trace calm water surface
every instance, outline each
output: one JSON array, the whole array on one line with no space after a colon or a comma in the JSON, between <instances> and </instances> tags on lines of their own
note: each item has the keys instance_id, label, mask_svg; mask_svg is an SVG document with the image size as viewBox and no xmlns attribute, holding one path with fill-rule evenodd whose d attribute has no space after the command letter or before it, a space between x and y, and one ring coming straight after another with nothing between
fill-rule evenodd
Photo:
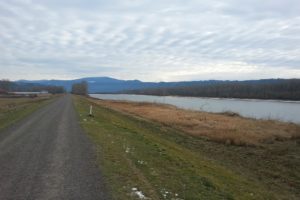
<instances>
[{"instance_id":1,"label":"calm water surface","mask_svg":"<svg viewBox=\"0 0 300 200\"><path fill-rule=\"evenodd\" d=\"M163 96L139 95L114 94L90 94L91 97L102 99L113 100L123 100L139 102L148 102L170 104L176 106L180 108L218 113L221 112L229 111L238 113L243 116L248 117L260 119L272 119L284 121L289 122L300 123L300 101L287 101L265 100L254 100L232 99L207 98L189 97Z\"/></svg>"}]
</instances>

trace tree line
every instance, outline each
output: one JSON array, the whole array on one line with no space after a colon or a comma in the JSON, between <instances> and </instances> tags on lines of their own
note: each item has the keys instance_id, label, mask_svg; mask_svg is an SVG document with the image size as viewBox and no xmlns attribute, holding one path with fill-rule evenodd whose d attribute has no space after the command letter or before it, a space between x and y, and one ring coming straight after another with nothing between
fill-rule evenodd
<instances>
[{"instance_id":1,"label":"tree line","mask_svg":"<svg viewBox=\"0 0 300 200\"><path fill-rule=\"evenodd\" d=\"M66 92L65 88L63 86L47 85L36 84L32 83L14 82L6 79L2 79L1 81L0 79L0 89L1 89L7 92L34 92L47 91L52 94L57 94ZM71 92L74 94L83 95L87 95L88 93L88 85L86 81L82 81L82 82L73 84Z\"/></svg>"},{"instance_id":2,"label":"tree line","mask_svg":"<svg viewBox=\"0 0 300 200\"><path fill-rule=\"evenodd\" d=\"M0 89L1 89L8 92L17 92L15 91L22 92L34 92L47 91L52 94L66 93L64 92L66 92L65 88L61 86L45 85L36 84L30 83L18 83L10 81L6 79L2 79L4 80L0 80Z\"/></svg>"},{"instance_id":3,"label":"tree line","mask_svg":"<svg viewBox=\"0 0 300 200\"><path fill-rule=\"evenodd\" d=\"M169 87L157 88L153 88L134 90L128 90L121 93L133 94L154 95L164 96L167 95L181 96L202 97L232 98L237 98L260 99L269 99L292 100L300 100L300 79L266 79L268 80L246 81L219 81L210 83L195 85L187 86Z\"/></svg>"}]
</instances>

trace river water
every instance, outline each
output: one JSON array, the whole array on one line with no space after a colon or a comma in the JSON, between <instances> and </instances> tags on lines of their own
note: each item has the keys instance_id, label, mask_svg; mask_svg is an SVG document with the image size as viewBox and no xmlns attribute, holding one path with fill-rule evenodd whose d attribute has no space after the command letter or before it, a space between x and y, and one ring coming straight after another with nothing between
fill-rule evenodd
<instances>
[{"instance_id":1,"label":"river water","mask_svg":"<svg viewBox=\"0 0 300 200\"><path fill-rule=\"evenodd\" d=\"M96 98L100 99L113 100L122 100L138 102L146 102L157 103L170 104L180 108L217 113L229 111L237 113L241 115L241 116L259 119L273 119L288 122L300 123L300 101L289 101L269 100L235 99L213 98L186 97L168 96L137 95L126 94L90 94L90 96Z\"/></svg>"}]
</instances>

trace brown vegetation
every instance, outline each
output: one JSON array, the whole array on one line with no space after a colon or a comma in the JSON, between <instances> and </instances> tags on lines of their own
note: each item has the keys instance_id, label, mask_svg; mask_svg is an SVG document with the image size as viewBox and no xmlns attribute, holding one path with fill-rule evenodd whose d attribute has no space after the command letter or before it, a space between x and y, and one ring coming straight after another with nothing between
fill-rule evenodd
<instances>
[{"instance_id":1,"label":"brown vegetation","mask_svg":"<svg viewBox=\"0 0 300 200\"><path fill-rule=\"evenodd\" d=\"M264 143L271 143L276 140L286 140L300 137L300 126L296 124L282 122L271 120L258 120L241 117L230 113L218 114L194 111L179 109L173 106L148 103L137 103L121 101L114 101L92 100L96 103L110 108L161 123L176 128L194 136L206 137L212 140L228 144L241 145L258 145Z\"/></svg>"},{"instance_id":2,"label":"brown vegetation","mask_svg":"<svg viewBox=\"0 0 300 200\"><path fill-rule=\"evenodd\" d=\"M36 98L25 98L27 97L21 98L0 98L0 113L3 114L3 112L12 111L22 107L24 107L33 103L42 101L46 100L50 98L50 96L46 95L42 95Z\"/></svg>"},{"instance_id":3,"label":"brown vegetation","mask_svg":"<svg viewBox=\"0 0 300 200\"><path fill-rule=\"evenodd\" d=\"M15 98L1 98L0 96L0 130L12 124L28 115L47 103L48 103L53 99L59 95L49 95L47 96L40 96L33 98L23 97Z\"/></svg>"}]
</instances>

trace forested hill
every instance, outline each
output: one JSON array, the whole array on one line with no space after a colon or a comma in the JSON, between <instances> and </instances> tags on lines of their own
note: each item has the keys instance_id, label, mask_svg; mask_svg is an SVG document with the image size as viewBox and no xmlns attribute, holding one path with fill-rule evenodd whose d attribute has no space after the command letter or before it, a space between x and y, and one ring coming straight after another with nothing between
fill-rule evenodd
<instances>
[{"instance_id":1,"label":"forested hill","mask_svg":"<svg viewBox=\"0 0 300 200\"><path fill-rule=\"evenodd\" d=\"M180 96L203 97L233 98L265 99L295 100L300 100L300 79L267 79L263 80L239 81L221 81L201 83L193 85L187 86L170 87L156 88L152 88L137 90L130 90L124 91L121 93L132 94L157 95L163 96L168 95Z\"/></svg>"}]
</instances>

